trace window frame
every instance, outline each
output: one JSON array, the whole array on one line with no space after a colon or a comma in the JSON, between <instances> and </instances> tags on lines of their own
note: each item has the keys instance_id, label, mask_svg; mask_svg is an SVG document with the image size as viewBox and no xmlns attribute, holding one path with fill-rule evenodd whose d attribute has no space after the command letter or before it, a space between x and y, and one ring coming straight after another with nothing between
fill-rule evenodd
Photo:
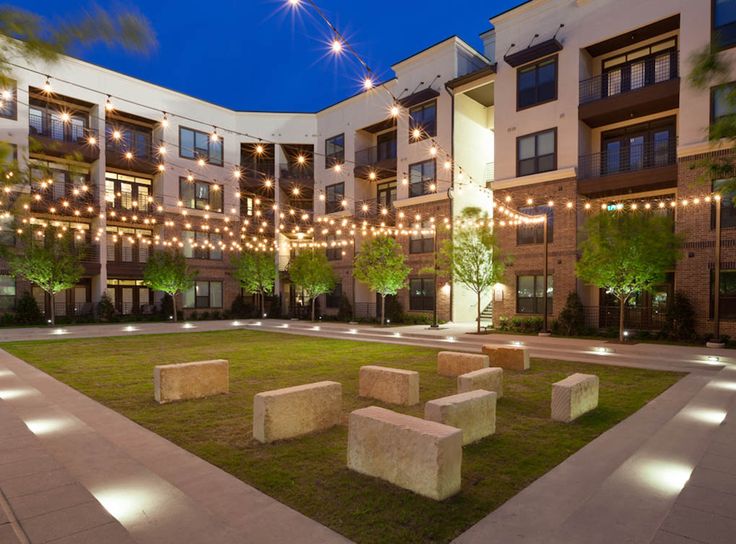
<instances>
[{"instance_id":1,"label":"window frame","mask_svg":"<svg viewBox=\"0 0 736 544\"><path fill-rule=\"evenodd\" d=\"M325 139L325 169L331 169L337 164L343 164L345 161L345 134L344 132ZM339 151L328 152L328 146L332 141L337 139L342 139L342 149Z\"/></svg>"},{"instance_id":2,"label":"window frame","mask_svg":"<svg viewBox=\"0 0 736 544\"><path fill-rule=\"evenodd\" d=\"M196 280L191 289L183 293L183 308L188 309L204 310L215 309L222 309L224 306L224 282L220 280ZM197 288L199 284L204 284L207 283L207 305L200 305L198 299L206 297L197 295ZM212 306L212 284L220 284L220 306ZM194 294L194 305L187 305L187 297L191 290Z\"/></svg>"},{"instance_id":3,"label":"window frame","mask_svg":"<svg viewBox=\"0 0 736 544\"><path fill-rule=\"evenodd\" d=\"M191 160L205 159L207 164L222 167L224 164L224 138L218 134L218 141L220 149L219 158L213 161L213 155L212 146L213 142L209 133L189 127L183 125L179 125L179 157ZM185 147L182 143L182 131L189 131L193 133L193 140L192 155L190 156L183 154ZM196 143L196 134L205 135L208 147L206 156L196 155L203 148L197 148Z\"/></svg>"},{"instance_id":4,"label":"window frame","mask_svg":"<svg viewBox=\"0 0 736 544\"><path fill-rule=\"evenodd\" d=\"M434 285L434 278L430 277L421 276L417 277L409 278L408 288L409 290L409 311L420 311L424 312L429 311L433 311L436 298L436 285ZM426 289L425 284L432 287L432 294L431 296L424 294L417 297L413 295L414 291L413 283L417 281L421 283L421 291L425 292ZM415 305L415 302L420 303Z\"/></svg>"},{"instance_id":5,"label":"window frame","mask_svg":"<svg viewBox=\"0 0 736 544\"><path fill-rule=\"evenodd\" d=\"M205 239L210 244L218 246L218 248L203 247L194 247L185 243L182 249L185 258L190 259L221 261L223 260L223 249L219 249L218 243L212 241L212 238L219 238L219 242L223 241L222 233L203 231L197 231L190 229L181 230L181 240L192 240L198 244L200 239ZM187 235L191 232L191 236Z\"/></svg>"},{"instance_id":6,"label":"window frame","mask_svg":"<svg viewBox=\"0 0 736 544\"><path fill-rule=\"evenodd\" d=\"M558 168L558 131L556 127L516 137L516 177L524 177L549 172L555 172ZM539 160L540 156L537 154L538 142L538 137L548 133L552 133L554 138L553 165L551 169L539 171ZM535 137L535 154L534 158L535 164L535 171L530 173L522 174L521 173L520 144L522 139ZM542 155L542 157L546 157L548 155ZM526 160L530 159L522 159Z\"/></svg>"},{"instance_id":7,"label":"window frame","mask_svg":"<svg viewBox=\"0 0 736 544\"><path fill-rule=\"evenodd\" d=\"M434 253L435 249L435 233L420 233L416 235L412 231L409 235L409 254L421 254ZM427 227L424 225L420 225L419 230L421 231Z\"/></svg>"},{"instance_id":8,"label":"window frame","mask_svg":"<svg viewBox=\"0 0 736 544\"><path fill-rule=\"evenodd\" d=\"M710 92L710 123L711 125L720 119L736 115L736 103L734 106L734 112L717 117L715 112L716 106L716 94L719 89L730 87L734 87L734 92L736 95L736 81L731 81L711 87Z\"/></svg>"},{"instance_id":9,"label":"window frame","mask_svg":"<svg viewBox=\"0 0 736 544\"><path fill-rule=\"evenodd\" d=\"M9 79L6 87L0 90L4 91L6 90L11 92L12 98L8 101L1 98L3 105L0 109L0 118L16 121L18 120L17 94L17 81ZM11 110L7 112L7 114L5 110Z\"/></svg>"},{"instance_id":10,"label":"window frame","mask_svg":"<svg viewBox=\"0 0 736 544\"><path fill-rule=\"evenodd\" d=\"M720 30L725 27L730 26L734 26L734 32L736 32L736 21L717 27L716 24L716 6L717 0L711 0L711 25L710 23L711 31L711 43L715 43L719 51L721 51L736 47L736 36L729 42L725 44L721 44L718 38L720 35Z\"/></svg>"},{"instance_id":11,"label":"window frame","mask_svg":"<svg viewBox=\"0 0 736 544\"><path fill-rule=\"evenodd\" d=\"M410 164L408 168L409 173L408 194L409 198L419 197L435 193L433 193L424 189L424 185L428 183L433 183L437 186L437 160L434 158ZM431 163L433 165L434 175L431 180L416 182L412 182L412 167L424 165ZM413 187L422 183L422 192L419 194L414 194ZM422 176L424 176L423 168L422 170Z\"/></svg>"},{"instance_id":12,"label":"window frame","mask_svg":"<svg viewBox=\"0 0 736 544\"><path fill-rule=\"evenodd\" d=\"M544 244L544 223L535 223L525 225L518 225L516 229L516 245L519 246ZM548 243L553 243L554 239L554 207L546 205L538 205L536 206L528 206L520 208L518 212L528 215L537 216L544 215L544 210L546 210L548 230ZM522 240L520 236L523 232L531 237L531 241Z\"/></svg>"},{"instance_id":13,"label":"window frame","mask_svg":"<svg viewBox=\"0 0 736 544\"><path fill-rule=\"evenodd\" d=\"M182 203L182 207L188 209L216 213L224 213L224 187L222 184L212 183L207 181L195 179L191 182L185 177L179 176L179 199ZM208 186L208 202L199 208L198 203L204 201L197 196L197 185L200 184ZM192 206L189 206L187 200L184 200L182 187L190 183L193 187ZM220 209L213 208L212 202L213 194L219 194ZM213 186L218 187L218 189L212 190ZM204 206L209 205L209 210Z\"/></svg>"},{"instance_id":14,"label":"window frame","mask_svg":"<svg viewBox=\"0 0 736 544\"><path fill-rule=\"evenodd\" d=\"M408 118L409 130L409 143L417 143L429 138L433 138L437 136L437 119L438 111L436 99L432 99L413 106L409 108ZM432 128L431 132L421 125L417 125L413 117L413 112L418 111L423 111L429 108L430 106L434 108L434 119L430 124L426 125ZM420 138L414 138L412 134L415 128L420 128L422 133Z\"/></svg>"},{"instance_id":15,"label":"window frame","mask_svg":"<svg viewBox=\"0 0 736 544\"><path fill-rule=\"evenodd\" d=\"M517 112L559 100L559 57L557 54L541 59L520 67L516 69L517 74L516 83L516 102ZM549 99L539 100L538 96L539 94L539 67L550 62L554 63L554 97ZM525 105L520 105L520 86L521 74L533 68L535 72L535 102Z\"/></svg>"},{"instance_id":16,"label":"window frame","mask_svg":"<svg viewBox=\"0 0 736 544\"><path fill-rule=\"evenodd\" d=\"M515 295L515 300L516 304L515 308L516 314L525 315L543 315L544 296L538 298L536 295L538 288L544 291L544 278L543 274L527 273L529 274L520 274L516 275ZM535 296L529 297L519 297L519 290L520 278L533 278L534 284L533 291ZM552 291L548 297L547 315L553 315L554 287L554 274L548 274L548 289L551 284ZM519 302L521 298L533 301L533 311L521 311L521 306ZM541 281L541 286L536 282Z\"/></svg>"},{"instance_id":17,"label":"window frame","mask_svg":"<svg viewBox=\"0 0 736 544\"><path fill-rule=\"evenodd\" d=\"M325 188L325 213L328 214L339 212L343 210L342 202L345 198L345 181L324 186ZM337 201L330 198L330 191L335 195L338 194L337 188L341 188L341 193L342 197Z\"/></svg>"}]
</instances>

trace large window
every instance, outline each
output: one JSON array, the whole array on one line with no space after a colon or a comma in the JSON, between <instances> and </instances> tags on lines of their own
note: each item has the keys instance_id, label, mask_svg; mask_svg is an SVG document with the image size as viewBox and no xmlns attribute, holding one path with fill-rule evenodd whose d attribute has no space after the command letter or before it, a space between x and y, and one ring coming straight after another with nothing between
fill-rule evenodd
<instances>
[{"instance_id":1,"label":"large window","mask_svg":"<svg viewBox=\"0 0 736 544\"><path fill-rule=\"evenodd\" d=\"M326 256L329 261L334 261L341 260L343 251L339 245L333 245L333 243L337 241L335 235L331 235L326 238L327 247L326 250Z\"/></svg>"},{"instance_id":2,"label":"large window","mask_svg":"<svg viewBox=\"0 0 736 544\"><path fill-rule=\"evenodd\" d=\"M435 291L434 280L431 278L412 278L409 283L409 299L411 311L430 311L434 309Z\"/></svg>"},{"instance_id":3,"label":"large window","mask_svg":"<svg viewBox=\"0 0 736 544\"><path fill-rule=\"evenodd\" d=\"M107 226L106 231L107 261L112 262L133 262L144 263L148 261L150 250L150 243L152 239L152 231L144 229L139 229L123 227Z\"/></svg>"},{"instance_id":4,"label":"large window","mask_svg":"<svg viewBox=\"0 0 736 544\"><path fill-rule=\"evenodd\" d=\"M557 56L519 69L517 75L517 85L518 89L517 98L517 109L522 109L557 99Z\"/></svg>"},{"instance_id":5,"label":"large window","mask_svg":"<svg viewBox=\"0 0 736 544\"><path fill-rule=\"evenodd\" d=\"M431 225L427 224L423 225L416 225L416 231L412 231L409 238L409 250L410 254L430 253L434 251L434 233L429 230ZM426 228L428 230L422 230Z\"/></svg>"},{"instance_id":6,"label":"large window","mask_svg":"<svg viewBox=\"0 0 736 544\"><path fill-rule=\"evenodd\" d=\"M31 188L34 193L41 193L47 200L57 200L67 198L79 199L85 196L89 198L93 195L90 184L90 173L88 167L43 161L33 160L29 165L31 169Z\"/></svg>"},{"instance_id":7,"label":"large window","mask_svg":"<svg viewBox=\"0 0 736 544\"><path fill-rule=\"evenodd\" d=\"M736 207L734 204L734 198L736 195L733 191L726 191L724 186L727 186L729 180L717 180L713 182L713 191L721 193L721 228L732 228L736 227ZM715 207L717 203L713 201L711 215L711 229L714 229L716 225L716 211Z\"/></svg>"},{"instance_id":8,"label":"large window","mask_svg":"<svg viewBox=\"0 0 736 544\"><path fill-rule=\"evenodd\" d=\"M641 170L645 168L660 167L674 164L676 160L676 124L674 118L665 118L653 121L604 132L601 136L601 174L616 174L621 172Z\"/></svg>"},{"instance_id":9,"label":"large window","mask_svg":"<svg viewBox=\"0 0 736 544\"><path fill-rule=\"evenodd\" d=\"M14 218L11 214L4 215L0 215L0 245L9 246L14 246L16 239L15 234L16 232L13 226Z\"/></svg>"},{"instance_id":10,"label":"large window","mask_svg":"<svg viewBox=\"0 0 736 544\"><path fill-rule=\"evenodd\" d=\"M194 286L184 293L184 308L211 308L215 309L223 307L222 296L222 281L196 281Z\"/></svg>"},{"instance_id":11,"label":"large window","mask_svg":"<svg viewBox=\"0 0 736 544\"><path fill-rule=\"evenodd\" d=\"M342 203L344 199L345 190L345 186L344 182L326 186L325 189L325 201L326 213L332 213L340 211L343 209Z\"/></svg>"},{"instance_id":12,"label":"large window","mask_svg":"<svg viewBox=\"0 0 736 544\"><path fill-rule=\"evenodd\" d=\"M712 20L713 24L713 40L722 48L730 47L736 45L736 0L713 0Z\"/></svg>"},{"instance_id":13,"label":"large window","mask_svg":"<svg viewBox=\"0 0 736 544\"><path fill-rule=\"evenodd\" d=\"M105 189L105 198L108 208L128 210L137 210L143 212L147 212L152 206L152 179L119 174L112 172L106 172Z\"/></svg>"},{"instance_id":14,"label":"large window","mask_svg":"<svg viewBox=\"0 0 736 544\"><path fill-rule=\"evenodd\" d=\"M194 231L186 230L182 231L183 253L186 258L204 259L213 260L222 260L223 253L222 246L222 235L218 233L214 233L202 231Z\"/></svg>"},{"instance_id":15,"label":"large window","mask_svg":"<svg viewBox=\"0 0 736 544\"><path fill-rule=\"evenodd\" d=\"M143 284L143 280L137 280L110 278L107 281L106 294L118 312L126 315L139 313L150 314L154 312L153 299L153 294L149 288Z\"/></svg>"},{"instance_id":16,"label":"large window","mask_svg":"<svg viewBox=\"0 0 736 544\"><path fill-rule=\"evenodd\" d=\"M0 117L13 120L17 119L17 89L15 81L7 81L7 85L3 87L0 87Z\"/></svg>"},{"instance_id":17,"label":"large window","mask_svg":"<svg viewBox=\"0 0 736 544\"><path fill-rule=\"evenodd\" d=\"M414 107L409 110L409 138L410 142L416 142L428 138L437 136L437 110L436 101L432 101ZM416 137L415 130L419 130L419 138Z\"/></svg>"},{"instance_id":18,"label":"large window","mask_svg":"<svg viewBox=\"0 0 736 544\"><path fill-rule=\"evenodd\" d=\"M206 210L216 212L223 212L223 186L198 180L190 181L186 178L181 177L180 180L180 192L179 197L184 207L191 209Z\"/></svg>"},{"instance_id":19,"label":"large window","mask_svg":"<svg viewBox=\"0 0 736 544\"><path fill-rule=\"evenodd\" d=\"M720 279L719 317L723 319L736 319L736 270L721 270ZM713 317L714 311L714 293L715 289L714 282L714 271L710 271L710 316Z\"/></svg>"},{"instance_id":20,"label":"large window","mask_svg":"<svg viewBox=\"0 0 736 544\"><path fill-rule=\"evenodd\" d=\"M722 118L736 114L736 83L729 83L712 88L711 94L711 120L716 121Z\"/></svg>"},{"instance_id":21,"label":"large window","mask_svg":"<svg viewBox=\"0 0 736 544\"><path fill-rule=\"evenodd\" d=\"M397 195L397 185L396 181L382 183L377 185L377 209L379 211L385 208L390 211L393 207L393 203L396 201Z\"/></svg>"},{"instance_id":22,"label":"large window","mask_svg":"<svg viewBox=\"0 0 736 544\"><path fill-rule=\"evenodd\" d=\"M71 142L80 142L86 140L89 118L85 112L64 111L54 108L49 108L47 104L40 103L33 101L29 108L29 122L30 136L41 136L55 140Z\"/></svg>"},{"instance_id":23,"label":"large window","mask_svg":"<svg viewBox=\"0 0 736 544\"><path fill-rule=\"evenodd\" d=\"M8 310L13 308L15 304L16 288L15 277L8 275L0 275L0 310Z\"/></svg>"},{"instance_id":24,"label":"large window","mask_svg":"<svg viewBox=\"0 0 736 544\"><path fill-rule=\"evenodd\" d=\"M544 243L544 223L534 223L517 225L517 245L540 244ZM548 235L548 243L553 242L554 222L554 211L552 207L546 206L533 206L518 209L521 213L532 216L538 216L547 215Z\"/></svg>"},{"instance_id":25,"label":"large window","mask_svg":"<svg viewBox=\"0 0 736 544\"><path fill-rule=\"evenodd\" d=\"M124 153L131 152L136 159L151 159L152 155L152 140L151 129L137 125L115 121L106 123L106 146L107 150L123 154Z\"/></svg>"},{"instance_id":26,"label":"large window","mask_svg":"<svg viewBox=\"0 0 736 544\"><path fill-rule=\"evenodd\" d=\"M339 308L341 304L342 294L342 283L338 282L335 286L332 292L326 294L326 299L325 303L326 307L332 309Z\"/></svg>"},{"instance_id":27,"label":"large window","mask_svg":"<svg viewBox=\"0 0 736 544\"><path fill-rule=\"evenodd\" d=\"M553 129L542 132L517 138L517 176L524 176L544 172L551 171L556 169L556 130Z\"/></svg>"},{"instance_id":28,"label":"large window","mask_svg":"<svg viewBox=\"0 0 736 544\"><path fill-rule=\"evenodd\" d=\"M210 134L196 130L183 127L179 127L179 136L180 140L179 151L181 157L192 159L203 159L211 164L221 166L223 165L223 138L219 135L215 140Z\"/></svg>"},{"instance_id":29,"label":"large window","mask_svg":"<svg viewBox=\"0 0 736 544\"><path fill-rule=\"evenodd\" d=\"M325 168L331 168L337 164L341 164L344 163L345 153L345 141L344 134L340 134L325 140Z\"/></svg>"},{"instance_id":30,"label":"large window","mask_svg":"<svg viewBox=\"0 0 736 544\"><path fill-rule=\"evenodd\" d=\"M433 158L419 163L411 164L409 168L409 197L413 197L420 196L434 192L432 188L434 186L436 190L436 162Z\"/></svg>"},{"instance_id":31,"label":"large window","mask_svg":"<svg viewBox=\"0 0 736 544\"><path fill-rule=\"evenodd\" d=\"M677 76L678 71L677 60L677 42L674 38L605 59L602 63L603 72L602 76L601 97L615 96L621 93L632 91L651 85L667 81Z\"/></svg>"},{"instance_id":32,"label":"large window","mask_svg":"<svg viewBox=\"0 0 736 544\"><path fill-rule=\"evenodd\" d=\"M542 314L544 310L544 276L540 275L521 275L517 277L517 299L516 312L520 314ZM553 285L553 276L549 275L547 288L548 314L553 313L552 306L554 286Z\"/></svg>"},{"instance_id":33,"label":"large window","mask_svg":"<svg viewBox=\"0 0 736 544\"><path fill-rule=\"evenodd\" d=\"M397 158L397 134L395 130L383 133L377 136L377 150L376 154L377 162L393 159Z\"/></svg>"}]
</instances>

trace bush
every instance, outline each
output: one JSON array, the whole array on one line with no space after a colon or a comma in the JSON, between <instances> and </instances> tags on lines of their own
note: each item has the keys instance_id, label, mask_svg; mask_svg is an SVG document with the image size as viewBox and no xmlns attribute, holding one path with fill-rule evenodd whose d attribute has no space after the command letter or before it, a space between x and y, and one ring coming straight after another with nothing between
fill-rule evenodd
<instances>
[{"instance_id":1,"label":"bush","mask_svg":"<svg viewBox=\"0 0 736 544\"><path fill-rule=\"evenodd\" d=\"M104 293L97 305L97 317L100 321L107 322L112 321L115 316L115 310L114 306L112 302L106 293Z\"/></svg>"},{"instance_id":2,"label":"bush","mask_svg":"<svg viewBox=\"0 0 736 544\"><path fill-rule=\"evenodd\" d=\"M0 327L8 327L13 326L17 324L16 320L16 316L13 312L8 312L0 315Z\"/></svg>"},{"instance_id":3,"label":"bush","mask_svg":"<svg viewBox=\"0 0 736 544\"><path fill-rule=\"evenodd\" d=\"M254 316L256 311L254 306L246 302L243 295L238 295L233 301L231 305L231 313L234 317L245 318L250 318Z\"/></svg>"},{"instance_id":4,"label":"bush","mask_svg":"<svg viewBox=\"0 0 736 544\"><path fill-rule=\"evenodd\" d=\"M576 292L570 292L567 297L565 305L561 311L558 318L553 327L553 333L567 336L580 336L586 334L585 316L583 304Z\"/></svg>"},{"instance_id":5,"label":"bush","mask_svg":"<svg viewBox=\"0 0 736 544\"><path fill-rule=\"evenodd\" d=\"M161 303L161 315L164 320L168 321L173 314L173 298L168 294L164 294Z\"/></svg>"},{"instance_id":6,"label":"bush","mask_svg":"<svg viewBox=\"0 0 736 544\"><path fill-rule=\"evenodd\" d=\"M16 304L15 321L18 324L31 325L43 323L44 318L35 299L29 291L25 291Z\"/></svg>"},{"instance_id":7,"label":"bush","mask_svg":"<svg viewBox=\"0 0 736 544\"><path fill-rule=\"evenodd\" d=\"M390 321L390 323L404 323L408 316L403 313L403 309L396 296L387 296L385 303L385 319Z\"/></svg>"},{"instance_id":8,"label":"bush","mask_svg":"<svg viewBox=\"0 0 736 544\"><path fill-rule=\"evenodd\" d=\"M352 320L353 316L353 310L350 301L346 295L342 295L338 311L336 318L339 321L348 322Z\"/></svg>"},{"instance_id":9,"label":"bush","mask_svg":"<svg viewBox=\"0 0 736 544\"><path fill-rule=\"evenodd\" d=\"M502 331L524 333L538 333L542 330L544 323L542 317L525 317L515 316L511 318L501 317L498 320L497 330Z\"/></svg>"},{"instance_id":10,"label":"bush","mask_svg":"<svg viewBox=\"0 0 736 544\"><path fill-rule=\"evenodd\" d=\"M208 311L204 311L199 317L200 320L209 320L210 318L210 314ZM193 317L192 319L194 319Z\"/></svg>"},{"instance_id":11,"label":"bush","mask_svg":"<svg viewBox=\"0 0 736 544\"><path fill-rule=\"evenodd\" d=\"M697 338L695 330L695 314L693 306L687 296L681 292L676 292L666 314L665 323L660 334L665 338L670 340L691 341Z\"/></svg>"}]
</instances>

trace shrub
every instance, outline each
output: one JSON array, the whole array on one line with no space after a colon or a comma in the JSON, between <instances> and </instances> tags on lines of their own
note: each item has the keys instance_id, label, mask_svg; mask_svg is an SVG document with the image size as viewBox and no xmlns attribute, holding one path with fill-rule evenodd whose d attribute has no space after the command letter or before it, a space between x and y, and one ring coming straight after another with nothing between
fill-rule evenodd
<instances>
[{"instance_id":1,"label":"shrub","mask_svg":"<svg viewBox=\"0 0 736 544\"><path fill-rule=\"evenodd\" d=\"M351 321L353 316L353 310L350 301L346 295L342 295L337 315L336 317L338 321L342 321L347 322Z\"/></svg>"},{"instance_id":2,"label":"shrub","mask_svg":"<svg viewBox=\"0 0 736 544\"><path fill-rule=\"evenodd\" d=\"M193 311L189 316L189 320L197 320L199 319L199 315L197 311Z\"/></svg>"},{"instance_id":3,"label":"shrub","mask_svg":"<svg viewBox=\"0 0 736 544\"><path fill-rule=\"evenodd\" d=\"M16 316L13 312L8 312L0 315L0 327L7 327L11 326L16 325Z\"/></svg>"},{"instance_id":4,"label":"shrub","mask_svg":"<svg viewBox=\"0 0 736 544\"><path fill-rule=\"evenodd\" d=\"M97 305L97 309L96 310L98 319L101 321L106 322L112 321L115 316L115 310L114 306L112 302L106 293L104 293Z\"/></svg>"},{"instance_id":5,"label":"shrub","mask_svg":"<svg viewBox=\"0 0 736 544\"><path fill-rule=\"evenodd\" d=\"M29 291L25 291L21 298L16 302L15 321L18 324L30 325L43 323L43 316L35 299Z\"/></svg>"},{"instance_id":6,"label":"shrub","mask_svg":"<svg viewBox=\"0 0 736 544\"><path fill-rule=\"evenodd\" d=\"M207 311L203 311L199 318L199 319L204 320L209 320L210 318L210 313ZM192 319L194 319L193 317Z\"/></svg>"},{"instance_id":7,"label":"shrub","mask_svg":"<svg viewBox=\"0 0 736 544\"><path fill-rule=\"evenodd\" d=\"M268 312L268 317L273 318L280 318L282 315L281 297L279 295L275 295L272 300L270 307L269 314Z\"/></svg>"},{"instance_id":8,"label":"shrub","mask_svg":"<svg viewBox=\"0 0 736 544\"><path fill-rule=\"evenodd\" d=\"M403 323L408 316L403 313L403 309L401 305L396 296L387 296L385 303L385 318L392 323Z\"/></svg>"},{"instance_id":9,"label":"shrub","mask_svg":"<svg viewBox=\"0 0 736 544\"><path fill-rule=\"evenodd\" d=\"M585 317L584 308L579 296L576 292L570 292L567 297L565 305L561 311L558 318L553 327L553 331L557 334L568 336L580 336L586 333Z\"/></svg>"},{"instance_id":10,"label":"shrub","mask_svg":"<svg viewBox=\"0 0 736 544\"><path fill-rule=\"evenodd\" d=\"M163 319L168 321L173 314L173 298L168 294L164 294L161 303L161 315Z\"/></svg>"},{"instance_id":11,"label":"shrub","mask_svg":"<svg viewBox=\"0 0 736 544\"><path fill-rule=\"evenodd\" d=\"M676 292L666 314L665 323L661 332L662 336L668 339L673 340L691 341L696 339L695 324L695 314L693 306L687 296L681 292Z\"/></svg>"},{"instance_id":12,"label":"shrub","mask_svg":"<svg viewBox=\"0 0 736 544\"><path fill-rule=\"evenodd\" d=\"M236 317L244 318L248 318L253 317L256 310L254 306L246 302L244 296L239 294L233 301L231 307L231 314Z\"/></svg>"},{"instance_id":13,"label":"shrub","mask_svg":"<svg viewBox=\"0 0 736 544\"><path fill-rule=\"evenodd\" d=\"M496 328L501 331L524 333L537 333L541 331L544 323L542 317L524 317L516 316L509 318L501 316L498 320Z\"/></svg>"}]
</instances>

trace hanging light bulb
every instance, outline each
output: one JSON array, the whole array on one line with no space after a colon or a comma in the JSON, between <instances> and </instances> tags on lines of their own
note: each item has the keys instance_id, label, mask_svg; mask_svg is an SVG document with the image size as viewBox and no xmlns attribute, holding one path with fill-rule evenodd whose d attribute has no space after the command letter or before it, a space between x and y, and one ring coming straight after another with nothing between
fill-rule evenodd
<instances>
[{"instance_id":1,"label":"hanging light bulb","mask_svg":"<svg viewBox=\"0 0 736 544\"><path fill-rule=\"evenodd\" d=\"M218 136L216 127L213 127L213 131L210 136L211 141L214 142L220 141L219 140L219 134Z\"/></svg>"},{"instance_id":2,"label":"hanging light bulb","mask_svg":"<svg viewBox=\"0 0 736 544\"><path fill-rule=\"evenodd\" d=\"M61 119L64 123L68 123L71 119L71 115L67 112L62 112L61 115Z\"/></svg>"},{"instance_id":3,"label":"hanging light bulb","mask_svg":"<svg viewBox=\"0 0 736 544\"><path fill-rule=\"evenodd\" d=\"M334 54L338 54L342 53L343 49L343 45L339 38L338 39L337 37L332 40L331 45L331 50Z\"/></svg>"},{"instance_id":4,"label":"hanging light bulb","mask_svg":"<svg viewBox=\"0 0 736 544\"><path fill-rule=\"evenodd\" d=\"M53 93L52 92L52 87L50 81L50 76L47 76L45 82L43 86L43 92L47 94Z\"/></svg>"},{"instance_id":5,"label":"hanging light bulb","mask_svg":"<svg viewBox=\"0 0 736 544\"><path fill-rule=\"evenodd\" d=\"M364 78L363 82L363 86L364 90L369 90L373 88L374 87L374 83L371 77L368 76Z\"/></svg>"},{"instance_id":6,"label":"hanging light bulb","mask_svg":"<svg viewBox=\"0 0 736 544\"><path fill-rule=\"evenodd\" d=\"M166 112L163 112L163 114L160 125L164 128L168 128L169 124L169 121L168 116Z\"/></svg>"},{"instance_id":7,"label":"hanging light bulb","mask_svg":"<svg viewBox=\"0 0 736 544\"><path fill-rule=\"evenodd\" d=\"M261 155L264 153L264 146L260 143L256 145L255 150L256 154Z\"/></svg>"},{"instance_id":8,"label":"hanging light bulb","mask_svg":"<svg viewBox=\"0 0 736 544\"><path fill-rule=\"evenodd\" d=\"M121 136L121 132L119 130L115 130L112 132L112 136L114 140L120 140Z\"/></svg>"},{"instance_id":9,"label":"hanging light bulb","mask_svg":"<svg viewBox=\"0 0 736 544\"><path fill-rule=\"evenodd\" d=\"M390 111L391 116L395 118L399 116L400 114L400 108L397 104L393 104L395 105L391 106Z\"/></svg>"},{"instance_id":10,"label":"hanging light bulb","mask_svg":"<svg viewBox=\"0 0 736 544\"><path fill-rule=\"evenodd\" d=\"M114 110L114 106L111 100L111 99L110 95L107 95L105 106L105 108L107 112L111 112Z\"/></svg>"},{"instance_id":11,"label":"hanging light bulb","mask_svg":"<svg viewBox=\"0 0 736 544\"><path fill-rule=\"evenodd\" d=\"M302 165L306 163L306 158L305 156L300 154L297 158L297 160L298 164Z\"/></svg>"},{"instance_id":12,"label":"hanging light bulb","mask_svg":"<svg viewBox=\"0 0 736 544\"><path fill-rule=\"evenodd\" d=\"M158 149L159 154L164 155L165 155L167 150L166 149L165 145L160 145Z\"/></svg>"},{"instance_id":13,"label":"hanging light bulb","mask_svg":"<svg viewBox=\"0 0 736 544\"><path fill-rule=\"evenodd\" d=\"M96 145L97 141L95 137L96 136L90 135L87 140L89 145Z\"/></svg>"},{"instance_id":14,"label":"hanging light bulb","mask_svg":"<svg viewBox=\"0 0 736 544\"><path fill-rule=\"evenodd\" d=\"M419 140L421 137L422 132L421 131L419 128L414 128L412 131L412 136L415 140Z\"/></svg>"},{"instance_id":15,"label":"hanging light bulb","mask_svg":"<svg viewBox=\"0 0 736 544\"><path fill-rule=\"evenodd\" d=\"M334 167L334 171L340 173L342 169L342 165L340 164L335 164Z\"/></svg>"}]
</instances>

